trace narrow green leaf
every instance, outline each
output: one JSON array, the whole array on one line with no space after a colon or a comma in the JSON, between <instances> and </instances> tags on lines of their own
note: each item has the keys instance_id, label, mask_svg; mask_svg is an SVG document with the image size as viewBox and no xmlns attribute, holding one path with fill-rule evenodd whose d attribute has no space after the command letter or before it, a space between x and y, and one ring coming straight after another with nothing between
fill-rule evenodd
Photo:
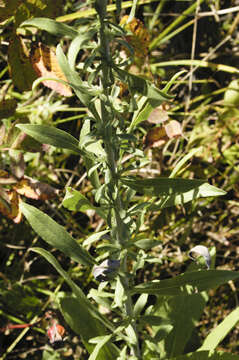
<instances>
[{"instance_id":1,"label":"narrow green leaf","mask_svg":"<svg viewBox=\"0 0 239 360\"><path fill-rule=\"evenodd\" d=\"M187 272L173 278L159 281L154 281L138 285L134 287L131 291L132 294L137 293L143 293L159 295L166 295L170 296L181 295L190 295L194 294L198 292L206 291L212 288L214 288L231 280L237 279L239 276L239 272L234 271L218 270L202 270L200 271Z\"/></svg>"},{"instance_id":2,"label":"narrow green leaf","mask_svg":"<svg viewBox=\"0 0 239 360\"><path fill-rule=\"evenodd\" d=\"M88 360L96 360L98 359L98 355L100 351L105 344L109 342L112 337L112 333L111 335L107 335L98 337L94 339L93 338L94 342L90 340L90 343L95 343L95 340L97 340L97 345L95 347Z\"/></svg>"},{"instance_id":3,"label":"narrow green leaf","mask_svg":"<svg viewBox=\"0 0 239 360\"><path fill-rule=\"evenodd\" d=\"M148 294L141 294L137 300L134 306L134 316L136 316L140 315L141 312L144 308L147 302L148 298Z\"/></svg>"},{"instance_id":4,"label":"narrow green leaf","mask_svg":"<svg viewBox=\"0 0 239 360\"><path fill-rule=\"evenodd\" d=\"M87 246L97 241L110 231L111 230L106 230L96 233L93 234L86 239L84 240L83 245L86 246Z\"/></svg>"},{"instance_id":5,"label":"narrow green leaf","mask_svg":"<svg viewBox=\"0 0 239 360\"><path fill-rule=\"evenodd\" d=\"M184 164L196 154L202 148L194 148L179 161L174 168L169 177L171 178L175 178L176 174L180 171Z\"/></svg>"},{"instance_id":6,"label":"narrow green leaf","mask_svg":"<svg viewBox=\"0 0 239 360\"><path fill-rule=\"evenodd\" d=\"M66 190L66 194L62 202L62 205L66 208L72 211L79 211L84 212L87 210L91 209L96 211L99 216L106 220L106 215L105 215L103 210L98 207L93 206L89 200L82 194L78 191L69 187Z\"/></svg>"},{"instance_id":7,"label":"narrow green leaf","mask_svg":"<svg viewBox=\"0 0 239 360\"><path fill-rule=\"evenodd\" d=\"M90 29L89 31L78 34L78 36L74 38L69 47L68 53L67 56L70 68L73 70L75 69L75 63L79 52L82 48L82 47L85 43L93 38L95 33L96 33L97 29Z\"/></svg>"},{"instance_id":8,"label":"narrow green leaf","mask_svg":"<svg viewBox=\"0 0 239 360\"><path fill-rule=\"evenodd\" d=\"M78 30L77 32L74 28L56 21L48 18L43 17L45 18L35 18L24 21L21 25L21 27L35 27L39 29L44 30L56 36L61 36L59 37L65 36L69 37L73 39L75 37L79 35Z\"/></svg>"},{"instance_id":9,"label":"narrow green leaf","mask_svg":"<svg viewBox=\"0 0 239 360\"><path fill-rule=\"evenodd\" d=\"M52 219L47 215L38 209L21 201L20 208L24 215L27 219L34 230L38 235L50 245L58 249L68 256L73 260L77 262L87 266L91 266L95 264L95 261L93 257L89 255L87 251L80 246L68 233L64 228L64 227L58 224Z\"/></svg>"},{"instance_id":10,"label":"narrow green leaf","mask_svg":"<svg viewBox=\"0 0 239 360\"><path fill-rule=\"evenodd\" d=\"M25 124L19 124L15 126L22 131L31 136L36 140L42 143L51 145L60 148L64 148L79 153L77 154L82 154L82 152L78 146L78 140L66 132L62 130L47 125Z\"/></svg>"},{"instance_id":11,"label":"narrow green leaf","mask_svg":"<svg viewBox=\"0 0 239 360\"><path fill-rule=\"evenodd\" d=\"M66 271L65 272L59 263L51 253L44 249L35 247L36 248L31 248L30 250L39 254L45 258L57 271L63 278L70 287L75 295L78 299L80 301L88 303L89 301L86 297L82 290L73 282L69 276Z\"/></svg>"},{"instance_id":12,"label":"narrow green leaf","mask_svg":"<svg viewBox=\"0 0 239 360\"><path fill-rule=\"evenodd\" d=\"M87 307L82 306L78 299L70 297L66 297L61 300L61 310L64 317L66 321L73 330L76 333L81 336L83 342L85 346L89 353L94 353L94 345L90 344L89 340L98 336L102 336L105 332L104 328L96 319L92 318L87 310ZM120 352L115 345L111 343L106 344L101 344L103 345L98 351L98 347L96 350L98 353L97 360L103 360L110 359L115 360Z\"/></svg>"},{"instance_id":13,"label":"narrow green leaf","mask_svg":"<svg viewBox=\"0 0 239 360\"><path fill-rule=\"evenodd\" d=\"M203 343L203 344L198 351L210 350L215 350L215 349L218 345L237 324L239 320L239 307L238 307L234 310L228 315L226 317L216 328L214 328L206 338Z\"/></svg>"},{"instance_id":14,"label":"narrow green leaf","mask_svg":"<svg viewBox=\"0 0 239 360\"><path fill-rule=\"evenodd\" d=\"M56 52L57 59L61 68L69 82L69 85L73 88L75 93L80 100L84 105L88 106L93 97L99 93L95 90L91 88L85 83L80 78L78 73L71 68L63 51L60 45L60 43L57 47Z\"/></svg>"},{"instance_id":15,"label":"narrow green leaf","mask_svg":"<svg viewBox=\"0 0 239 360\"><path fill-rule=\"evenodd\" d=\"M133 117L132 121L128 130L128 132L131 132L137 125L146 120L147 120L150 114L154 108L149 102L147 99L145 102L146 97L145 99L142 99L143 104L143 106L139 109L140 111L135 112L135 114ZM144 100L144 103L143 101ZM140 104L139 105L140 107Z\"/></svg>"}]
</instances>

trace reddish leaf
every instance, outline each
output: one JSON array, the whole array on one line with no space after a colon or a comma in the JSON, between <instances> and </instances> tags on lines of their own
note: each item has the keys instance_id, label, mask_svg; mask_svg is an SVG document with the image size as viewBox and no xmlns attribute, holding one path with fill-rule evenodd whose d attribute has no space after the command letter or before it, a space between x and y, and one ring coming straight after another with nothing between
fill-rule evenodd
<instances>
[{"instance_id":1,"label":"reddish leaf","mask_svg":"<svg viewBox=\"0 0 239 360\"><path fill-rule=\"evenodd\" d=\"M39 42L39 45L34 47L31 54L31 59L32 65L34 69L38 76L43 77L49 77L63 80L67 82L67 80L59 65L55 54L55 50L44 45ZM72 96L71 88L67 85L58 82L53 80L46 80L42 82L45 86L50 88L55 91L64 96Z\"/></svg>"}]
</instances>

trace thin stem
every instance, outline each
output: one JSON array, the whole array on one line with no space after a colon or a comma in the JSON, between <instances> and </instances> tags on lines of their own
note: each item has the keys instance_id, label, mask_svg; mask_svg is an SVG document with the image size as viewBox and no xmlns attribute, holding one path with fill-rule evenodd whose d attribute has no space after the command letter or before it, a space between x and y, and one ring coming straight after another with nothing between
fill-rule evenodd
<instances>
[{"instance_id":1,"label":"thin stem","mask_svg":"<svg viewBox=\"0 0 239 360\"><path fill-rule=\"evenodd\" d=\"M140 359L140 352L138 340L138 335L136 325L133 314L133 308L132 299L129 291L130 287L128 275L127 262L127 252L125 249L125 244L129 239L129 231L127 226L124 222L125 213L126 213L120 193L120 185L118 175L118 159L119 149L116 140L116 130L113 125L113 121L110 103L110 87L112 86L111 65L111 56L105 19L102 14L106 14L105 9L101 7L100 11L98 11L100 18L100 37L101 67L102 71L101 82L103 89L103 99L101 99L101 129L107 160L106 160L108 169L105 181L108 187L108 196L113 216L112 217L111 232L113 240L118 244L121 249L121 266L120 279L122 283L125 294L124 311L127 318L131 320L129 328L134 340L130 344L131 354L139 359ZM134 1L135 5L138 1Z\"/></svg>"}]
</instances>

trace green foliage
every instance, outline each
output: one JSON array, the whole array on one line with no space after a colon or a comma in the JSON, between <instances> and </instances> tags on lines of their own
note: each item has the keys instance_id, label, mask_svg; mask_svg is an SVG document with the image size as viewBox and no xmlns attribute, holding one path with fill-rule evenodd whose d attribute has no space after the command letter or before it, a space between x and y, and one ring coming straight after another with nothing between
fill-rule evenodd
<instances>
[{"instance_id":1,"label":"green foliage","mask_svg":"<svg viewBox=\"0 0 239 360\"><path fill-rule=\"evenodd\" d=\"M188 5L175 2L175 11L181 15L169 22L159 15L173 8L165 1L116 1L113 5L107 1L67 2L64 7L76 12L56 19L53 2L25 0L18 8L16 2L11 1L8 8L3 0L1 19L4 31L1 35L5 42L9 39L8 60L13 86L3 91L0 111L3 122L0 132L3 171L0 177L0 212L10 219L3 219L1 225L4 235L10 221L24 215L32 230L27 232L15 230L15 236L7 238L2 271L1 292L2 317L23 324L22 317L37 322L36 332L43 333L43 312L50 307L59 311L58 318L67 328L67 338L58 332L54 318L47 326L55 331L55 338L62 346L61 350L47 349L35 355L37 359L83 358L92 360L111 359L176 359L237 359L234 355L224 352L224 337L231 332L238 322L238 309L233 310L215 327L215 317L210 320L206 306L211 306L221 285L230 283L232 290L239 276L238 271L232 271L229 258L215 263L215 253L210 270L204 270L205 264L199 262L185 271L192 250L199 244L217 245L219 257L229 236L237 231L237 201L231 200L232 216L228 221L224 194L231 199L231 193L237 194L238 148L235 139L238 133L238 80L232 77L222 81L219 74L212 71L224 72L224 76L236 75L235 66L195 59L195 54L189 53L189 59L171 60L180 53L179 45L186 51L187 37L179 42L177 38L202 18L196 14L202 5L213 14L206 21L211 26L212 18L220 15L219 4L209 4L201 0ZM30 44L39 40L49 46L60 41L56 48L56 61L66 78L55 79L59 84L70 86L76 94L74 98L56 100L56 94L35 88L56 76L35 79L29 54ZM154 108L166 113L182 126L182 133L166 137L165 128L168 120L159 117L154 123L148 119ZM62 189L55 201L42 188L26 181L31 175ZM120 21L125 8L131 8L126 24L131 22L141 4L145 26L137 19L135 27L122 27ZM199 41L200 54L214 46L213 55L225 40L215 46L213 33ZM148 131L156 128L161 131L153 146L145 147ZM218 32L232 36L235 26L227 13L224 23L225 29ZM5 349L1 359L6 358L21 340L20 336ZM191 74L181 71L165 70L170 66L191 66ZM37 274L29 279L24 279L29 268ZM43 65L50 71L52 65L50 57ZM35 92L21 94L17 91L29 90L32 85ZM68 19L79 19L70 25L63 24ZM23 195L30 198L31 206L22 200ZM32 146L26 146L26 141L33 138L35 142ZM206 325L197 325L202 318L207 319ZM96 276L97 270L105 272L103 277ZM33 288L23 285L25 281L34 284ZM110 268L112 263L120 264L118 268ZM38 340L33 339L32 348L36 347ZM186 20L192 13L196 20ZM17 311L17 297L22 297ZM67 111L78 115L67 117ZM10 29L8 25L12 20L15 25ZM197 69L198 78L193 79ZM43 192L42 201L38 192ZM226 293L232 295L228 287Z\"/></svg>"}]
</instances>

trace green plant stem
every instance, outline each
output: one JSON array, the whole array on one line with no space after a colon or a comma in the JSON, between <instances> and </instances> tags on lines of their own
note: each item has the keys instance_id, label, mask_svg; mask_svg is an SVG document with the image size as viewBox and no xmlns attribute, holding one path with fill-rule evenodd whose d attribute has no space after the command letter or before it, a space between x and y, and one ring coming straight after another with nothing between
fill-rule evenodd
<instances>
[{"instance_id":1,"label":"green plant stem","mask_svg":"<svg viewBox=\"0 0 239 360\"><path fill-rule=\"evenodd\" d=\"M133 317L133 308L129 285L127 262L127 252L124 245L127 240L128 233L125 229L126 225L124 223L123 218L125 211L119 189L120 185L118 177L118 172L117 155L119 150L115 144L116 131L113 125L112 113L109 111L110 107L109 90L111 85L112 79L110 75L111 67L111 57L108 38L107 39L105 20L101 15L107 12L102 9L99 11L100 19L100 45L102 62L101 64L102 72L101 83L102 83L104 99L101 99L101 121L102 133L107 159L107 164L108 170L105 182L108 186L108 193L109 201L111 206L112 214L111 234L113 239L121 249L121 274L120 276L124 291L124 295L125 301L124 305L125 309L125 316L131 320L129 327L134 339L135 340L130 342L131 354L139 359L141 358L138 340L138 335L136 327L136 323Z\"/></svg>"}]
</instances>

